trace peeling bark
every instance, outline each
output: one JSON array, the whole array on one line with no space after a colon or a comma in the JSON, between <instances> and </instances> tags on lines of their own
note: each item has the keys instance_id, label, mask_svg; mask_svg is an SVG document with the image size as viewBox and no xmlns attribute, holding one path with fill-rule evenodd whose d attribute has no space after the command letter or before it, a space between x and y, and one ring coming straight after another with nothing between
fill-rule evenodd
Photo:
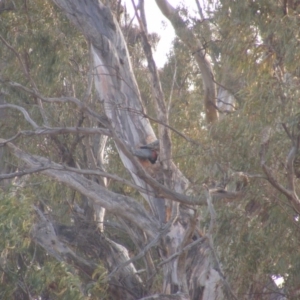
<instances>
[{"instance_id":1,"label":"peeling bark","mask_svg":"<svg viewBox=\"0 0 300 300\"><path fill-rule=\"evenodd\" d=\"M129 255L127 249L105 237L98 235L95 230L89 230L88 228L80 227L80 224L75 227L58 224L52 222L45 217L39 209L35 208L41 220L33 227L31 234L32 238L51 255L55 257L58 261L64 261L72 265L80 271L85 273L92 281L97 279L94 274L98 266L98 261L90 257L99 257L108 270L111 271L115 268L115 265L120 265L129 259ZM146 292L140 277L137 275L137 271L131 262L126 267L119 270L118 274L108 280L109 291L114 299L119 299L134 300L143 296ZM82 258L82 253L88 253L88 259ZM76 246L76 253L69 247Z\"/></svg>"},{"instance_id":2,"label":"peeling bark","mask_svg":"<svg viewBox=\"0 0 300 300\"><path fill-rule=\"evenodd\" d=\"M67 185L85 196L95 203L107 209L111 212L121 216L136 224L140 229L146 232L149 237L154 237L159 228L154 219L151 218L145 209L140 203L129 197L114 193L108 190L104 187L78 174L63 170L61 166L42 157L30 155L8 142L7 145L15 155L17 157L29 166L33 168L40 167L46 168L41 173ZM4 141L0 138L0 143Z\"/></svg>"},{"instance_id":3,"label":"peeling bark","mask_svg":"<svg viewBox=\"0 0 300 300\"><path fill-rule=\"evenodd\" d=\"M125 223L134 224L137 230L143 233L146 245L150 245L150 249L159 243L161 254L161 258L165 261L162 265L165 276L164 281L164 292L174 294L170 296L162 295L160 299L188 299L187 293L190 299L214 299L210 296L222 294L220 279L214 272L211 262L208 249L203 245L199 243L197 247L192 243L191 237L192 233L180 221L179 210L174 212L169 224L162 224L161 212L165 209L163 200L177 201L174 207L178 207L177 202L189 203L195 205L203 204L205 200L184 195L188 185L188 181L170 159L163 167L163 171L169 183L162 184L147 171L133 155L135 149L153 142L157 140L149 120L145 116L138 87L132 70L126 45L118 24L108 8L99 1L93 0L88 1L74 0L53 0L79 29L89 41L93 63L92 72L99 100L103 104L107 119L103 119L103 124L108 130L116 145L121 159L125 167L129 172L139 189L144 189L143 196L149 204L152 213L146 210L143 205L131 198L114 193L92 180L88 179L79 173L70 171L42 157L30 155L19 149L11 143L1 140L13 153L16 157L25 162L31 169L45 167L41 173L72 188L88 198L91 202L104 208L111 213L123 219ZM207 58L198 45L194 50L200 65L205 86L205 106L208 122L214 122L218 118L215 106L215 88L212 84L213 74ZM111 261L112 268L121 265L121 270L126 270L129 278L122 278L127 282L125 286L131 286L135 293L141 298L142 284L137 280L134 267L126 249L112 241L110 245L121 259L116 261ZM98 118L99 116L87 108L85 104L74 98L68 96L64 101L71 101ZM63 100L56 98L44 98L39 94L19 85L18 87L30 93L34 93L41 101L58 102ZM165 134L169 131L161 125L160 140L167 141ZM158 119L167 122L165 111ZM209 275L198 280L199 273ZM33 129L38 129L37 123L32 122ZM140 254L148 255L148 250L142 250ZM148 256L148 265L151 270L151 260ZM171 149L170 145L166 145L165 150ZM156 162L159 171L161 167L160 163ZM160 95L158 101L164 99ZM191 244L191 250L186 249ZM137 284L136 290L132 285ZM166 233L162 230L167 227ZM164 234L160 235L161 229Z\"/></svg>"}]
</instances>

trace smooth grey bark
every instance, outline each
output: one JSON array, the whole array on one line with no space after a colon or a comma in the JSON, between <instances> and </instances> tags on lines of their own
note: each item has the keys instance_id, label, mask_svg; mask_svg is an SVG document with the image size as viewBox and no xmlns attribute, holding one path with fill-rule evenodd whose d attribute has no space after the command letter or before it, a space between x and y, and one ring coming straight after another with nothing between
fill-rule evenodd
<instances>
[{"instance_id":1,"label":"smooth grey bark","mask_svg":"<svg viewBox=\"0 0 300 300\"><path fill-rule=\"evenodd\" d=\"M191 266L188 262L190 253L186 254L186 246L190 241L190 231L181 224L179 215L175 215L168 226L169 230L164 236L160 236L161 225L159 221L163 219L161 214L164 210L164 199L180 202L179 198L185 201L189 198L183 194L187 187L187 180L171 160L166 165L170 170L164 169L164 173L170 171L169 179L174 189L173 194L162 184L157 182L157 175L161 168L160 164L156 164L154 169L149 165L141 167L140 163L132 154L139 146L151 143L157 139L149 121L144 117L140 94L132 70L126 45L120 29L109 9L100 2L95 0L86 1L76 0L53 0L63 11L66 15L81 31L90 43L93 60L93 71L95 86L99 95L99 100L103 103L107 119L103 120L118 149L121 160L138 186L144 189L142 193L152 210L152 215L138 202L131 198L108 191L105 187L74 172L69 171L43 157L30 155L6 141L0 140L10 148L13 154L32 168L43 168L41 173L74 189L85 196L91 201L103 207L113 214L133 223L139 231L143 232L146 244L160 237L160 248L167 251L161 253L161 257L164 261L162 265L165 274L164 283L164 294L173 293L175 298L182 294L182 299L186 298L188 292L190 299L196 299L204 295L209 294L206 299L218 299L214 296L222 291L216 275L213 282L195 280L195 278L187 275L191 270L195 274L212 274L212 266L209 256L199 248L192 255L200 262ZM27 92L35 94L41 101L58 102L62 99L47 99L24 87ZM65 101L71 101L86 109L86 105L71 97L66 97ZM32 119L27 119L36 130L40 128ZM132 262L124 256L124 260L127 260L126 266L132 266ZM129 268L134 279L138 275L134 273L134 268ZM199 203L199 200L192 199L192 203ZM45 247L48 239L42 239ZM141 290L137 279L137 290ZM208 279L210 276L203 276L203 280ZM159 187L158 191L152 187ZM126 286L130 289L130 283ZM94 113L87 109L90 114ZM152 261L148 260L149 266Z\"/></svg>"},{"instance_id":2,"label":"smooth grey bark","mask_svg":"<svg viewBox=\"0 0 300 300\"><path fill-rule=\"evenodd\" d=\"M36 206L35 209L39 217L39 222L32 228L31 233L33 240L42 246L45 250L59 261L65 261L75 266L86 274L97 280L94 276L98 266L98 258L100 258L103 264L109 272L113 271L116 264L120 265L129 260L129 254L126 248L114 242L108 238L97 234L94 228L87 228L79 223L75 226L68 226L50 221ZM114 277L109 279L108 284L114 287L111 291L111 296L115 299L133 300L142 297L146 292L140 277L136 275L137 271L133 264L127 264L126 268L122 268ZM88 259L83 258L81 253L89 253ZM72 246L76 248L76 252L71 249ZM82 224L88 220L81 220Z\"/></svg>"},{"instance_id":3,"label":"smooth grey bark","mask_svg":"<svg viewBox=\"0 0 300 300\"><path fill-rule=\"evenodd\" d=\"M98 165L101 170L104 170L104 161L105 149L108 138L108 136L100 136L100 141L99 139L98 147L95 144L96 148L96 159L98 163L97 165ZM98 227L101 233L102 231L103 233L104 229L105 209L106 208L97 205L95 207L94 205L95 215L95 219L98 224ZM108 183L108 181L106 177L101 177L100 180L101 180L101 184L105 187L107 187ZM97 149L97 147L98 148L98 152Z\"/></svg>"},{"instance_id":4,"label":"smooth grey bark","mask_svg":"<svg viewBox=\"0 0 300 300\"><path fill-rule=\"evenodd\" d=\"M0 139L0 143L5 143L14 155L27 164L29 167L34 168L42 167L45 169L41 173L58 181L59 182L63 183L89 198L93 202L105 208L111 212L121 216L133 223L139 228L145 232L148 236L153 238L159 230L159 226L140 203L129 197L114 193L93 181L73 172L64 170L62 166L53 162L52 162L45 158L28 154L11 143L7 143L4 139Z\"/></svg>"},{"instance_id":5,"label":"smooth grey bark","mask_svg":"<svg viewBox=\"0 0 300 300\"><path fill-rule=\"evenodd\" d=\"M204 91L204 105L207 122L210 123L216 122L218 120L218 116L216 91L216 87L214 79L214 75L209 55L206 53L204 48L199 39L196 38L193 33L186 25L178 13L178 11L171 6L167 0L156 0L156 2L161 11L165 16L171 23L174 28L177 35L186 45L190 50L192 54L195 58L201 72L202 76L203 85Z\"/></svg>"},{"instance_id":6,"label":"smooth grey bark","mask_svg":"<svg viewBox=\"0 0 300 300\"><path fill-rule=\"evenodd\" d=\"M100 100L104 105L109 122L106 130L115 140L124 164L138 184L148 188L149 193L142 193L152 206L155 217L162 209L160 198L153 196L154 187L159 190L158 196L167 198L171 201L193 204L201 204L202 200L189 199L185 194L179 194L185 190L187 181L171 161L167 164L172 174L171 179L174 183L174 194L170 193L166 187L155 181L148 173L144 174L140 171L138 163L129 152L142 144L151 142L155 137L149 121L144 117L138 89L131 68L125 44L117 24L114 20L108 9L96 1L70 1L56 0L71 19L92 43L91 49L95 64L93 69ZM178 219L174 219L163 241L167 244L164 248L172 251L161 255L163 260L159 266L164 266L165 282L164 289L166 293L172 293L174 295L156 294L143 299L224 299L220 277L210 259L211 249L205 238L197 240L195 244L191 240L195 224L182 225L178 220L183 216L179 214ZM84 177L84 171L80 174L62 167L42 157L29 155L6 141L0 140L0 144L5 143L19 159L27 163L33 169L39 169L43 174L71 187L114 214L120 217L126 227L126 220L134 224L136 230L134 238L137 239L143 236L139 231L143 231L145 241L150 243L139 252L144 256L149 255L148 250L159 242L161 230L159 222L138 202L133 199L110 192L102 186ZM124 269L123 278L128 289L137 291L136 298L142 295L143 285L138 276L126 249L113 241L109 241L112 251L116 256L111 258L109 270L115 267L119 267L119 271ZM52 245L49 235L56 241L55 232L51 223L47 228L47 220L42 220L40 229L36 228L35 235L36 240L50 253ZM72 249L67 249L61 241L57 239L58 253L82 263L92 269L95 265L83 261L75 255ZM29 118L29 122L37 131L41 129L35 122L31 123ZM39 100L50 101L38 95ZM189 215L187 223L192 223ZM142 239L141 248L145 245ZM117 257L122 259L113 261ZM147 258L149 266L151 261ZM57 259L62 258L58 254Z\"/></svg>"},{"instance_id":7,"label":"smooth grey bark","mask_svg":"<svg viewBox=\"0 0 300 300\"><path fill-rule=\"evenodd\" d=\"M104 6L101 2L91 1L87 3L80 1L54 1L57 5L61 7L69 18L82 32L91 43L91 49L94 62L93 74L96 88L98 92L100 101L103 102L106 114L114 129L122 141L126 144L129 149L133 149L141 145L147 144L157 139L148 119L144 118L142 114L143 110L140 95L133 72L125 42L118 24L114 19L108 7ZM148 202L154 214L158 217L164 209L164 202L156 198L152 188L139 178L135 167L121 149L117 149L124 165L130 172L136 184L142 187L149 192L142 194Z\"/></svg>"},{"instance_id":8,"label":"smooth grey bark","mask_svg":"<svg viewBox=\"0 0 300 300\"><path fill-rule=\"evenodd\" d=\"M141 173L134 159L128 154L128 150L132 152L139 146L151 143L157 139L148 119L144 118L143 108L139 91L132 69L126 45L118 24L107 7L100 2L95 0L86 2L75 0L53 0L85 36L89 40L94 61L94 76L95 86L99 95L99 100L103 103L105 111L114 133L114 137L120 157L125 167L130 173L136 184L148 191L142 194L149 204L157 219L162 219L162 211L164 215L164 201L157 195L155 190L139 175ZM180 281L186 280L184 275L177 272L185 272L184 268L178 269L178 261L175 257L164 270L165 278L165 293L175 293L188 284ZM165 255L164 260L180 249L184 236L185 228L177 221L166 236L168 244L165 248L171 251ZM167 161L170 173L169 179L177 193L183 193L187 187L187 180L171 161ZM207 95L206 106L209 123L217 119L217 113L211 101L215 100L214 86L206 86ZM158 165L158 170L145 166L146 171L156 179L160 166ZM211 72L204 72L208 83L212 83ZM192 299L194 299L195 290L188 291ZM209 68L204 57L200 62ZM210 262L200 266L211 268ZM220 289L216 281L213 289ZM164 139L163 133L159 138ZM209 261L209 256L204 259ZM200 251L198 255L203 256Z\"/></svg>"}]
</instances>

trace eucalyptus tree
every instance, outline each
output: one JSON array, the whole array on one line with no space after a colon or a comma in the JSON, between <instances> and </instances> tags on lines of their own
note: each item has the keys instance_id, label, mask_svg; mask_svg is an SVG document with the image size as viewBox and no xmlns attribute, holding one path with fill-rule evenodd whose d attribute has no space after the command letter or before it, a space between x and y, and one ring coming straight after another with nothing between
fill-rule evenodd
<instances>
[{"instance_id":1,"label":"eucalyptus tree","mask_svg":"<svg viewBox=\"0 0 300 300\"><path fill-rule=\"evenodd\" d=\"M211 10L202 8L197 0L200 19L190 16L187 8L175 9L165 0L157 0L157 5L172 24L178 36L168 62L162 70L157 70L150 47L158 37L148 34L143 0L135 8L138 25L132 26L121 2L52 0L56 3L4 1L0 12L2 17L1 36L1 129L2 163L1 178L12 183L3 185L2 194L1 232L6 235L1 244L2 296L23 299L41 298L84 299L269 299L297 295L298 225L299 203L295 168L299 144L297 105L298 67L291 62L299 56L297 45L297 2L280 4L274 1L248 2L218 1ZM284 276L286 289L284 293L275 286L271 276ZM278 238L286 239L286 243L279 244Z\"/></svg>"}]
</instances>

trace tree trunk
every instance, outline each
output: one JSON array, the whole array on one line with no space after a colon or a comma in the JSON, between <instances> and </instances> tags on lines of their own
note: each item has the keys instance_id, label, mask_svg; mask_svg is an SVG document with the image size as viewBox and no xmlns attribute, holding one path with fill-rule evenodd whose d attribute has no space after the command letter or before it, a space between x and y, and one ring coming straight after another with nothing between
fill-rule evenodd
<instances>
[{"instance_id":1,"label":"tree trunk","mask_svg":"<svg viewBox=\"0 0 300 300\"><path fill-rule=\"evenodd\" d=\"M118 137L115 141L122 161L137 185L144 188L147 192L142 194L149 204L155 217L160 221L165 220L165 199L158 197L152 187L138 175L139 169L136 163L124 150L124 145L132 152L141 145L152 143L157 139L148 119L144 118L142 104L137 84L133 74L126 45L120 29L109 9L99 2L90 0L88 4L81 1L63 1L55 0L74 24L80 29L92 45L92 54L94 62L95 85L99 95L99 101L103 102L107 117L114 132ZM186 264L184 259L183 266L179 271L177 256L164 267L164 293L175 293L179 292L190 293L192 299L196 299L196 291L202 290L205 295L206 283L205 276L193 286L186 282ZM200 63L204 71L203 78L205 78L206 97L205 101L208 121L212 122L217 119L217 113L213 103L215 103L215 88L212 79L212 70L204 55L200 57ZM185 237L185 229L177 220L163 239L166 243L164 257L166 259L180 250ZM169 163L171 178L175 191L182 193L187 187L187 181L173 163ZM207 262L197 266L193 274L210 273L211 266L209 262L209 256L205 256L199 251L197 255L201 261ZM156 179L161 171L159 164L155 167L148 163L143 168ZM209 289L219 290L217 280L212 288L211 283ZM185 290L187 286L193 287L191 291ZM195 278L191 276L189 280L195 282ZM120 139L121 143L116 140Z\"/></svg>"},{"instance_id":2,"label":"tree trunk","mask_svg":"<svg viewBox=\"0 0 300 300\"><path fill-rule=\"evenodd\" d=\"M184 42L194 56L201 72L202 76L203 85L204 93L204 105L207 122L210 123L216 122L218 119L218 115L216 93L216 89L213 70L211 64L211 60L208 54L201 43L194 35L190 29L188 29L184 22L176 10L165 0L156 0L156 2L162 12L169 20L174 28L176 33L180 39Z\"/></svg>"},{"instance_id":3,"label":"tree trunk","mask_svg":"<svg viewBox=\"0 0 300 300\"><path fill-rule=\"evenodd\" d=\"M163 166L159 159L153 164L148 160L138 159L133 155L139 147L153 143L157 139L149 121L145 116L138 87L132 69L123 35L110 10L99 1L63 0L53 0L84 35L91 45L91 51L93 59L93 74L99 100L104 106L106 118L86 108L86 104L70 97L64 99L74 103L98 120L107 128L117 147L121 160L133 179L137 188L148 203L151 210L151 214L137 201L129 197L111 192L105 186L83 176L83 171L68 167L63 167L42 157L29 155L6 141L0 141L6 144L17 157L25 162L31 169L42 168L41 173L76 190L89 199L96 206L102 207L124 220L124 225L141 249L140 254L134 259L129 259L128 251L123 246L107 240L119 259L109 259L111 264L108 268L111 272L110 277L118 278L118 273L123 278L122 286L131 291L125 299L130 299L129 294L136 299L141 298L145 294L144 284L139 277L133 263L137 258L144 258L149 280L154 272L153 261L148 251L155 246L159 246L164 276L164 282L160 299L223 299L222 294L221 278L218 272L214 271L210 256L210 248L207 241L194 234L196 226L195 222L196 218L192 210L187 214L188 218L183 222L184 217L179 210L172 211L171 219L166 216L165 201L180 203L201 203L199 199L189 199L183 194L187 187L188 181L171 160ZM68 261L74 261L93 270L93 266L83 261L57 238L54 228L44 216L40 215L42 225L35 228L32 235L43 247L58 259L68 257ZM208 122L217 120L217 112L213 104L215 86L206 85L207 96L205 102ZM206 58L202 56L201 65L206 69L204 76L207 84L212 82L212 73ZM28 92L33 93L43 101L55 102L60 100L56 98L47 98L27 89ZM168 180L165 188L160 180L162 172ZM175 294L170 297L164 294ZM53 240L57 247L53 247ZM110 256L109 250L106 259ZM31 123L37 128L37 124Z\"/></svg>"}]
</instances>

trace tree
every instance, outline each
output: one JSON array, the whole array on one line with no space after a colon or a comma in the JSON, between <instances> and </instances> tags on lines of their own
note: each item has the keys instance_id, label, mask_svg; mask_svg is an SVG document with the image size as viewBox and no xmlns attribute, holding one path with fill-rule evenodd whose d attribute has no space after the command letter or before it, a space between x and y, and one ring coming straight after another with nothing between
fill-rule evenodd
<instances>
[{"instance_id":1,"label":"tree","mask_svg":"<svg viewBox=\"0 0 300 300\"><path fill-rule=\"evenodd\" d=\"M292 63L298 57L297 40L298 4L291 1L281 4L274 1L244 2L221 1L205 13L197 0L200 19L191 17L185 7L174 9L164 0L156 1L163 14L170 20L178 36L168 62L162 70L157 70L150 45L155 44L156 35L148 35L143 0L136 9L139 28L126 22L127 16L119 2L52 0L57 6L37 0L29 3L4 1L0 12L3 16L1 30L1 110L2 116L1 137L2 153L1 178L6 180L1 193L2 204L1 231L6 236L1 245L2 296L18 299L53 299L57 297L64 299L269 299L297 296L298 226L299 205L296 171L299 142L299 117L297 110L298 67ZM271 276L284 275L284 294L274 283ZM278 237L287 239L287 244L279 245ZM143 65L143 51L148 68Z\"/></svg>"}]
</instances>

